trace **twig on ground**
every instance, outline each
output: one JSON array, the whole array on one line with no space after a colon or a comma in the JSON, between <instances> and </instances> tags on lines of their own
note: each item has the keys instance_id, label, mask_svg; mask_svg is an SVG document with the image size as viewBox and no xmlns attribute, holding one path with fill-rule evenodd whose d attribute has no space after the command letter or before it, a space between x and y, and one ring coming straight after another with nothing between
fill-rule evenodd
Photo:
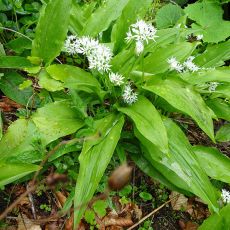
<instances>
[{"instance_id":1,"label":"twig on ground","mask_svg":"<svg viewBox=\"0 0 230 230\"><path fill-rule=\"evenodd\" d=\"M133 225L129 228L126 230L130 230L136 227L151 216L157 212L161 209L167 204L169 203L174 199L178 197L178 195L177 195L173 197L169 200L154 210L144 217L139 221L135 224Z\"/></svg>"}]
</instances>

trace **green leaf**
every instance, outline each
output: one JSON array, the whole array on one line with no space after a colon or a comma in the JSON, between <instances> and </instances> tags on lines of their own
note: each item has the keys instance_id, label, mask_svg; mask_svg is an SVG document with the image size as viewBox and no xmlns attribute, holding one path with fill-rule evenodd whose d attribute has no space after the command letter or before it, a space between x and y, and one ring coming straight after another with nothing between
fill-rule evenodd
<instances>
[{"instance_id":1,"label":"green leaf","mask_svg":"<svg viewBox=\"0 0 230 230\"><path fill-rule=\"evenodd\" d=\"M70 17L70 30L74 32L76 34L80 34L80 33L82 30L85 22L85 18L83 14L83 9L81 8L84 8L80 6L77 2L73 2L72 5L72 7Z\"/></svg>"},{"instance_id":2,"label":"green leaf","mask_svg":"<svg viewBox=\"0 0 230 230\"><path fill-rule=\"evenodd\" d=\"M226 98L230 99L230 83L222 83L220 84L216 87L216 88L214 92L212 92L214 96L215 95L219 96L219 95L225 98Z\"/></svg>"},{"instance_id":3,"label":"green leaf","mask_svg":"<svg viewBox=\"0 0 230 230\"><path fill-rule=\"evenodd\" d=\"M226 60L229 60L230 58L230 40L228 40L228 41L213 45L209 44L203 53L195 58L194 61L197 65L206 68L212 68L224 65Z\"/></svg>"},{"instance_id":4,"label":"green leaf","mask_svg":"<svg viewBox=\"0 0 230 230\"><path fill-rule=\"evenodd\" d=\"M93 37L97 36L99 33L104 31L109 27L111 23L117 19L121 14L123 9L128 2L128 0L115 0L117 1L111 0L107 0L107 1L102 4L104 5L99 6L99 8L92 13L90 17L86 22L83 30L81 34L84 35L89 35Z\"/></svg>"},{"instance_id":5,"label":"green leaf","mask_svg":"<svg viewBox=\"0 0 230 230\"><path fill-rule=\"evenodd\" d=\"M63 136L65 136L74 133L84 125L84 122L77 117L77 114L75 110L69 105L67 101L62 101L64 102L56 102L48 104L47 104L43 107L38 109L32 116L32 120L36 125L38 129L41 134L41 137L43 145L46 145L51 142Z\"/></svg>"},{"instance_id":6,"label":"green leaf","mask_svg":"<svg viewBox=\"0 0 230 230\"><path fill-rule=\"evenodd\" d=\"M206 103L214 112L218 118L220 118L224 119L228 121L230 121L230 103L219 98L214 98L216 99L210 99L206 101Z\"/></svg>"},{"instance_id":7,"label":"green leaf","mask_svg":"<svg viewBox=\"0 0 230 230\"><path fill-rule=\"evenodd\" d=\"M5 68L22 69L32 67L34 66L28 59L24 57L12 56L0 56L0 68Z\"/></svg>"},{"instance_id":8,"label":"green leaf","mask_svg":"<svg viewBox=\"0 0 230 230\"><path fill-rule=\"evenodd\" d=\"M57 0L51 0L43 9L40 14L40 16L37 27L36 26L35 38L32 45L32 56L39 57L44 61L47 66L54 60L56 56L58 56L62 48L67 33L70 13L72 1L70 0L61 1Z\"/></svg>"},{"instance_id":9,"label":"green leaf","mask_svg":"<svg viewBox=\"0 0 230 230\"><path fill-rule=\"evenodd\" d=\"M169 69L169 65L167 61L167 59L173 56L173 57L177 58L178 61L183 61L189 56L190 56L193 51L196 47L198 43L194 43L182 42L183 43L171 44L167 46L161 47L160 47L155 50L154 46L153 48L153 52L148 55L144 60L143 67L141 65L136 69L149 73L154 73L154 74L158 73L162 73L168 70ZM149 50L148 50L148 51L152 52Z\"/></svg>"},{"instance_id":10,"label":"green leaf","mask_svg":"<svg viewBox=\"0 0 230 230\"><path fill-rule=\"evenodd\" d=\"M75 227L79 222L87 206L87 204L91 199L103 175L106 168L109 163L115 149L120 136L121 131L124 121L123 117L118 118L117 116L113 115L108 116L95 122L96 130L102 133L102 137L98 140L86 141L83 146L82 152L79 158L80 164L80 169L75 192L74 207L75 205L74 219Z\"/></svg>"},{"instance_id":11,"label":"green leaf","mask_svg":"<svg viewBox=\"0 0 230 230\"><path fill-rule=\"evenodd\" d=\"M183 73L180 75L182 79L186 81L191 84L200 84L208 82L229 82L230 84L230 68L228 67L222 67L215 69L199 70L199 72L189 73Z\"/></svg>"},{"instance_id":12,"label":"green leaf","mask_svg":"<svg viewBox=\"0 0 230 230\"><path fill-rule=\"evenodd\" d=\"M64 85L63 86L71 89L75 89L85 91L90 93L95 92L101 97L105 96L104 95L104 91L101 90L101 87L98 81L90 73L85 71L80 68L74 66L66 65L52 65L45 69L53 79L58 80L64 83Z\"/></svg>"},{"instance_id":13,"label":"green leaf","mask_svg":"<svg viewBox=\"0 0 230 230\"><path fill-rule=\"evenodd\" d=\"M136 127L141 134L147 139L160 149L162 152L167 153L168 151L168 143L166 131L159 113L155 108L153 104L146 98L142 96L139 96L137 102L130 106L126 107L119 107L118 110L124 113L130 117L133 120Z\"/></svg>"},{"instance_id":14,"label":"green leaf","mask_svg":"<svg viewBox=\"0 0 230 230\"><path fill-rule=\"evenodd\" d=\"M201 226L200 225L199 230L208 230L212 229L219 230L229 230L230 222L229 214L230 212L230 204L228 204L228 205L222 208L219 213L214 214L209 217L209 218L205 220Z\"/></svg>"},{"instance_id":15,"label":"green leaf","mask_svg":"<svg viewBox=\"0 0 230 230\"><path fill-rule=\"evenodd\" d=\"M3 133L3 124L2 117L2 113L0 110L0 141L2 139Z\"/></svg>"},{"instance_id":16,"label":"green leaf","mask_svg":"<svg viewBox=\"0 0 230 230\"><path fill-rule=\"evenodd\" d=\"M217 149L212 147L198 146L193 146L193 151L195 154L199 163L204 170L205 170L206 174L212 178L228 183L230 183L230 170L229 172L230 164L230 158L229 158L222 153Z\"/></svg>"},{"instance_id":17,"label":"green leaf","mask_svg":"<svg viewBox=\"0 0 230 230\"><path fill-rule=\"evenodd\" d=\"M226 142L230 141L230 124L226 124L224 125L217 131L216 136L216 140L220 142Z\"/></svg>"},{"instance_id":18,"label":"green leaf","mask_svg":"<svg viewBox=\"0 0 230 230\"><path fill-rule=\"evenodd\" d=\"M96 201L93 205L93 208L95 212L96 212L98 216L102 218L103 217L106 215L106 209L108 205L106 201L102 200L100 200Z\"/></svg>"},{"instance_id":19,"label":"green leaf","mask_svg":"<svg viewBox=\"0 0 230 230\"><path fill-rule=\"evenodd\" d=\"M48 73L44 70L42 70L39 74L39 85L43 88L47 90L52 92L62 90L64 89L63 83L54 79L50 77Z\"/></svg>"},{"instance_id":20,"label":"green leaf","mask_svg":"<svg viewBox=\"0 0 230 230\"><path fill-rule=\"evenodd\" d=\"M26 79L16 72L6 72L2 78L1 76L0 83L0 88L3 93L9 98L14 101L22 105L35 107L39 102L39 98L35 95L34 94L32 86L26 88L22 90L21 91L20 86L25 80Z\"/></svg>"},{"instance_id":21,"label":"green leaf","mask_svg":"<svg viewBox=\"0 0 230 230\"><path fill-rule=\"evenodd\" d=\"M193 23L192 26L193 29L198 29L200 30L199 34L200 33L204 35L203 41L208 42L216 43L224 40L229 36L230 32L230 22L228 21L224 21L223 18L223 10L221 7L221 5L213 2L204 1L202 2L197 2L193 4L189 4L185 9L185 13L188 14L188 17L193 20L198 24Z\"/></svg>"},{"instance_id":22,"label":"green leaf","mask_svg":"<svg viewBox=\"0 0 230 230\"><path fill-rule=\"evenodd\" d=\"M166 28L174 26L179 19L180 17L184 15L184 13L181 7L170 3L165 5L157 11L156 18L155 17L157 28L160 29Z\"/></svg>"},{"instance_id":23,"label":"green leaf","mask_svg":"<svg viewBox=\"0 0 230 230\"><path fill-rule=\"evenodd\" d=\"M141 0L143 1L135 0L129 0L123 11L121 15L113 27L112 31L111 40L115 43L114 46L114 51L115 53L120 51L125 44L125 40L126 34L130 25L136 22L137 18L142 18L145 14L146 12L149 8L152 2L151 0Z\"/></svg>"},{"instance_id":24,"label":"green leaf","mask_svg":"<svg viewBox=\"0 0 230 230\"><path fill-rule=\"evenodd\" d=\"M140 169L146 174L159 182L164 185L168 188L173 191L177 191L181 193L186 193L186 191L178 187L173 183L168 180L167 176L165 176L158 170L153 166L156 164L160 164L158 162L151 160L147 160L143 155L131 153L130 156L131 158ZM161 170L162 169L163 171L163 165L160 165ZM169 173L172 175L173 172ZM166 169L165 171L167 171Z\"/></svg>"},{"instance_id":25,"label":"green leaf","mask_svg":"<svg viewBox=\"0 0 230 230\"><path fill-rule=\"evenodd\" d=\"M19 54L23 52L26 49L31 49L32 44L31 40L28 39L24 37L20 37L15 39L7 43L7 47L13 50L17 53Z\"/></svg>"},{"instance_id":26,"label":"green leaf","mask_svg":"<svg viewBox=\"0 0 230 230\"><path fill-rule=\"evenodd\" d=\"M153 200L151 199L153 198L151 194L146 192L142 192L138 195L145 201Z\"/></svg>"},{"instance_id":27,"label":"green leaf","mask_svg":"<svg viewBox=\"0 0 230 230\"><path fill-rule=\"evenodd\" d=\"M18 119L10 125L6 133L3 137L0 142L0 160L17 160L23 162L32 163L41 160L42 154L37 146L40 145L40 137L38 132L34 123L28 120L24 119Z\"/></svg>"},{"instance_id":28,"label":"green leaf","mask_svg":"<svg viewBox=\"0 0 230 230\"><path fill-rule=\"evenodd\" d=\"M202 98L192 87L192 86L188 84L176 77L170 76L170 78L164 79L160 76L155 76L149 80L143 88L156 94L163 98L170 104L177 109L192 117L197 123L204 132L215 142L214 136L212 119L215 115L212 110L207 107Z\"/></svg>"},{"instance_id":29,"label":"green leaf","mask_svg":"<svg viewBox=\"0 0 230 230\"><path fill-rule=\"evenodd\" d=\"M8 163L0 162L0 168L1 172L0 177L0 187L6 185L15 181L32 172L39 170L39 166L31 164L21 164L23 163L17 164L12 164Z\"/></svg>"},{"instance_id":30,"label":"green leaf","mask_svg":"<svg viewBox=\"0 0 230 230\"><path fill-rule=\"evenodd\" d=\"M164 124L167 130L168 137L169 143L169 153L167 154L160 153L153 145L142 136L138 135L138 138L145 147L145 153L150 159L152 159L158 163L159 170L165 175L170 182L181 188L193 193L202 198L209 206L213 210L217 211L218 209L216 192L214 188L209 181L208 177L200 166L193 153L192 148L185 135L178 126L169 119L165 119ZM173 172L181 179L177 180L170 172ZM161 165L164 165L167 170L168 167L169 171L161 169ZM187 184L187 189L185 188L183 183Z\"/></svg>"}]
</instances>

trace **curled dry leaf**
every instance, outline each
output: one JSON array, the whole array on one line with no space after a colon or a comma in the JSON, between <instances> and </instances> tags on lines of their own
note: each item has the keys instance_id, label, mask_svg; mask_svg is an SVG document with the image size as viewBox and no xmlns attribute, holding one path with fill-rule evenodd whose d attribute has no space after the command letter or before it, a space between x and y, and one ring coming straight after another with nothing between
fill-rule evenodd
<instances>
[{"instance_id":1,"label":"curled dry leaf","mask_svg":"<svg viewBox=\"0 0 230 230\"><path fill-rule=\"evenodd\" d=\"M66 199L67 199L65 195L59 191L55 192L55 194L57 198L61 205L62 207L66 201Z\"/></svg>"},{"instance_id":2,"label":"curled dry leaf","mask_svg":"<svg viewBox=\"0 0 230 230\"><path fill-rule=\"evenodd\" d=\"M195 223L190 221L186 222L182 221L184 220L179 220L179 225L181 229L182 230L197 230L199 226L199 225Z\"/></svg>"},{"instance_id":3,"label":"curled dry leaf","mask_svg":"<svg viewBox=\"0 0 230 230\"><path fill-rule=\"evenodd\" d=\"M184 196L184 195L174 191L170 194L169 198L172 199L171 204L171 205L173 209L174 210L178 210L178 211L182 209L187 209L188 200L189 199ZM175 199L172 198L176 197L175 198Z\"/></svg>"},{"instance_id":4,"label":"curled dry leaf","mask_svg":"<svg viewBox=\"0 0 230 230\"><path fill-rule=\"evenodd\" d=\"M34 224L31 220L27 218L27 216L23 214L19 214L18 218L17 219L18 223L18 227L17 230L42 230L40 226L41 225L38 225Z\"/></svg>"}]
</instances>

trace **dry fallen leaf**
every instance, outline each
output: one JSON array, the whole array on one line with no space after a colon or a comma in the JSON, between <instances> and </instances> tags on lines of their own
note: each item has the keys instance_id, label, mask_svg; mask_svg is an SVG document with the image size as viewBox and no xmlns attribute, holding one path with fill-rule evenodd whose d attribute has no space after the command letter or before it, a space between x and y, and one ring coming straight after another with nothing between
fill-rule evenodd
<instances>
[{"instance_id":1,"label":"dry fallen leaf","mask_svg":"<svg viewBox=\"0 0 230 230\"><path fill-rule=\"evenodd\" d=\"M18 223L18 227L17 230L42 230L40 226L41 225L38 225L34 224L31 220L27 218L27 216L23 214L19 214L17 219Z\"/></svg>"},{"instance_id":2,"label":"dry fallen leaf","mask_svg":"<svg viewBox=\"0 0 230 230\"><path fill-rule=\"evenodd\" d=\"M190 221L186 222L182 221L184 220L179 220L179 225L181 229L182 230L197 230L199 226L199 225L195 223Z\"/></svg>"},{"instance_id":3,"label":"dry fallen leaf","mask_svg":"<svg viewBox=\"0 0 230 230\"><path fill-rule=\"evenodd\" d=\"M64 194L59 191L58 191L56 192L55 193L55 194L57 198L61 205L62 207L66 201L66 199L67 199L65 195L62 195Z\"/></svg>"},{"instance_id":4,"label":"dry fallen leaf","mask_svg":"<svg viewBox=\"0 0 230 230\"><path fill-rule=\"evenodd\" d=\"M178 211L182 209L187 209L187 207L188 197L187 199L184 195L174 191L172 192L171 193L169 197L171 200L172 198L171 205L173 209L174 210L178 210ZM172 199L174 197L176 196L176 198L174 199Z\"/></svg>"}]
</instances>

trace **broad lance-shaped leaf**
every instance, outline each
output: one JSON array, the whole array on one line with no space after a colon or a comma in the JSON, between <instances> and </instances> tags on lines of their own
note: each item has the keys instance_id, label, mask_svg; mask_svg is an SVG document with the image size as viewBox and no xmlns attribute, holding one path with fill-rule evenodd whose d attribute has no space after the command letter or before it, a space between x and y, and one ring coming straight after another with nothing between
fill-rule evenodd
<instances>
[{"instance_id":1,"label":"broad lance-shaped leaf","mask_svg":"<svg viewBox=\"0 0 230 230\"><path fill-rule=\"evenodd\" d=\"M118 110L124 113L130 117L133 120L136 127L141 134L147 139L160 149L162 152L167 153L168 151L168 145L167 134L160 115L158 111L157 111L152 103L146 98L142 96L138 96L138 101L132 105L127 107L119 107Z\"/></svg>"},{"instance_id":2,"label":"broad lance-shaped leaf","mask_svg":"<svg viewBox=\"0 0 230 230\"><path fill-rule=\"evenodd\" d=\"M105 2L100 6L98 8L95 12L91 14L91 16L87 21L84 26L84 28L81 34L84 35L89 35L93 37L97 36L99 33L104 31L109 27L111 23L117 19L120 16L123 9L129 0L115 0L117 1L112 0L108 0Z\"/></svg>"},{"instance_id":3,"label":"broad lance-shaped leaf","mask_svg":"<svg viewBox=\"0 0 230 230\"><path fill-rule=\"evenodd\" d=\"M3 137L0 142L0 161L12 160L20 162L24 162L31 163L41 160L42 156L42 154L36 146L40 146L40 135L35 125L32 121L25 119L18 119L10 125L7 131Z\"/></svg>"},{"instance_id":4,"label":"broad lance-shaped leaf","mask_svg":"<svg viewBox=\"0 0 230 230\"><path fill-rule=\"evenodd\" d=\"M195 58L194 61L197 65L206 68L212 68L224 65L225 64L224 60L225 61L230 59L230 40L227 41L222 43L221 43L213 45L213 44L208 45L204 52L200 55ZM230 22L229 25L230 27Z\"/></svg>"},{"instance_id":5,"label":"broad lance-shaped leaf","mask_svg":"<svg viewBox=\"0 0 230 230\"><path fill-rule=\"evenodd\" d=\"M230 141L230 124L226 124L224 125L217 131L216 136L216 140L220 142L226 142Z\"/></svg>"},{"instance_id":6,"label":"broad lance-shaped leaf","mask_svg":"<svg viewBox=\"0 0 230 230\"><path fill-rule=\"evenodd\" d=\"M193 146L193 152L194 152L196 156L198 161L203 169L205 170L206 174L212 178L228 183L230 183L230 158L226 156L217 149L216 148L201 146Z\"/></svg>"},{"instance_id":7,"label":"broad lance-shaped leaf","mask_svg":"<svg viewBox=\"0 0 230 230\"><path fill-rule=\"evenodd\" d=\"M77 181L75 193L74 204L75 208L74 215L74 222L75 228L81 219L84 213L88 203L92 198L97 187L103 175L106 168L110 161L112 156L120 137L120 135L124 121L123 117L112 114L104 118L95 122L95 127L98 132L102 133L102 137L98 140L86 141L83 146L83 149L79 157L80 165L79 175ZM103 132L100 131L103 130Z\"/></svg>"},{"instance_id":8,"label":"broad lance-shaped leaf","mask_svg":"<svg viewBox=\"0 0 230 230\"><path fill-rule=\"evenodd\" d=\"M140 169L146 174L159 182L164 185L168 188L173 191L177 191L184 194L184 193L188 193L188 192L178 187L167 179L161 172L153 166L157 164L158 166L159 164L157 161L154 165L155 162L153 164L153 160L149 160L144 157L143 155L131 153L130 156L131 158ZM164 170L162 166L164 165L159 166ZM170 172L170 174L171 176L173 172ZM177 179L178 181L178 178Z\"/></svg>"},{"instance_id":9,"label":"broad lance-shaped leaf","mask_svg":"<svg viewBox=\"0 0 230 230\"><path fill-rule=\"evenodd\" d=\"M68 65L52 65L48 67L47 66L46 70L53 79L58 80L64 83L64 85L63 86L68 88L85 91L90 93L94 92L98 94L101 98L105 95L105 91L101 90L101 86L95 77L94 77L88 72L87 72L80 68L74 66Z\"/></svg>"},{"instance_id":10,"label":"broad lance-shaped leaf","mask_svg":"<svg viewBox=\"0 0 230 230\"><path fill-rule=\"evenodd\" d=\"M230 222L229 214L230 212L230 204L228 204L228 205L222 208L219 213L214 214L208 217L199 228L199 230L229 230Z\"/></svg>"},{"instance_id":11,"label":"broad lance-shaped leaf","mask_svg":"<svg viewBox=\"0 0 230 230\"><path fill-rule=\"evenodd\" d=\"M0 56L0 68L5 68L22 69L32 67L34 66L28 59L24 57L14 56Z\"/></svg>"},{"instance_id":12,"label":"broad lance-shaped leaf","mask_svg":"<svg viewBox=\"0 0 230 230\"><path fill-rule=\"evenodd\" d=\"M121 15L113 27L111 37L112 42L114 42L114 52L120 51L125 44L125 40L126 34L128 31L129 26L133 23L135 23L138 17L140 18L144 16L151 5L152 1L150 0L141 0L143 1L137 0L129 0L123 11Z\"/></svg>"},{"instance_id":13,"label":"broad lance-shaped leaf","mask_svg":"<svg viewBox=\"0 0 230 230\"><path fill-rule=\"evenodd\" d=\"M76 111L69 105L67 101L64 101L60 102L56 102L48 104L47 104L43 107L38 109L32 116L32 120L36 125L40 133L43 146L44 145L46 145L51 142L63 136L65 136L75 132L79 129L84 125L84 123L77 115Z\"/></svg>"},{"instance_id":14,"label":"broad lance-shaped leaf","mask_svg":"<svg viewBox=\"0 0 230 230\"><path fill-rule=\"evenodd\" d=\"M146 84L143 88L156 94L163 98L170 104L177 109L192 117L197 123L204 132L214 141L215 141L214 137L213 126L212 118L215 118L215 115L212 110L207 107L199 93L194 90L192 86L176 77L172 76L169 78L164 79L163 77L159 76L153 76Z\"/></svg>"},{"instance_id":15,"label":"broad lance-shaped leaf","mask_svg":"<svg viewBox=\"0 0 230 230\"><path fill-rule=\"evenodd\" d=\"M218 118L220 118L224 119L228 121L230 121L230 103L220 98L213 98L215 99L210 99L206 101L206 103L214 112Z\"/></svg>"},{"instance_id":16,"label":"broad lance-shaped leaf","mask_svg":"<svg viewBox=\"0 0 230 230\"><path fill-rule=\"evenodd\" d=\"M218 67L220 68L212 69L200 70L197 72L192 73L190 72L180 74L181 78L186 81L190 84L194 84L195 85L204 83L209 82L229 82L230 84L230 67Z\"/></svg>"},{"instance_id":17,"label":"broad lance-shaped leaf","mask_svg":"<svg viewBox=\"0 0 230 230\"><path fill-rule=\"evenodd\" d=\"M27 79L18 73L14 71L11 72L6 72L3 77L0 78L0 88L4 95L11 99L19 104L30 107L35 107L40 104L40 100L38 96L34 94L34 91L32 86L26 87L24 90L20 89L20 85Z\"/></svg>"},{"instance_id":18,"label":"broad lance-shaped leaf","mask_svg":"<svg viewBox=\"0 0 230 230\"><path fill-rule=\"evenodd\" d=\"M68 28L70 12L71 8L72 0L59 1L61 0L50 0L46 6L42 9L36 30L35 34L35 38L32 45L32 56L39 57L44 60L46 65L50 64L60 52L63 46L64 40L65 40Z\"/></svg>"},{"instance_id":19,"label":"broad lance-shaped leaf","mask_svg":"<svg viewBox=\"0 0 230 230\"><path fill-rule=\"evenodd\" d=\"M1 169L0 178L0 187L1 187L15 181L32 172L39 170L39 166L31 164L22 164L24 163L17 164L0 162L0 171Z\"/></svg>"},{"instance_id":20,"label":"broad lance-shaped leaf","mask_svg":"<svg viewBox=\"0 0 230 230\"><path fill-rule=\"evenodd\" d=\"M192 148L186 137L180 128L174 123L169 119L165 119L164 124L167 130L169 145L169 153L167 154L157 152L155 147L147 140L143 136L137 135L142 144L144 145L146 153L149 158L159 162L159 165L164 165L167 168L175 173L179 177L181 181L185 183L189 189L189 192L192 192L206 202L213 211L218 211L217 198L215 189L209 181L208 177L200 166L192 150ZM165 169L160 172L171 182L178 186L178 181L175 180L170 173L165 172ZM158 168L160 171L160 166Z\"/></svg>"},{"instance_id":21,"label":"broad lance-shaped leaf","mask_svg":"<svg viewBox=\"0 0 230 230\"><path fill-rule=\"evenodd\" d=\"M141 63L138 67L137 70L143 71L147 73L154 73L154 74L158 73L162 73L168 70L169 69L169 65L167 61L167 59L173 57L171 56L176 57L178 61L184 61L193 52L197 45L197 43L194 43L183 42L175 44L170 44L166 46L156 48L156 46L152 46L152 50L148 48L148 51L151 53L146 57L144 58L143 65Z\"/></svg>"}]
</instances>

